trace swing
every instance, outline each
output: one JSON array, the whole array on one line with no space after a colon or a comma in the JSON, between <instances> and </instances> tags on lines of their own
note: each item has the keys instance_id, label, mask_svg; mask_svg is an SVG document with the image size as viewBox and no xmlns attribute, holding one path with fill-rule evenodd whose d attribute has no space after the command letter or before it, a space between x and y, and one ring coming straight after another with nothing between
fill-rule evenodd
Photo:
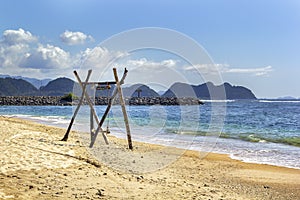
<instances>
[{"instance_id":1,"label":"swing","mask_svg":"<svg viewBox=\"0 0 300 200\"><path fill-rule=\"evenodd\" d=\"M109 144L106 135L102 129L102 126L112 106L113 102L118 93L120 100L120 107L121 105L126 130L129 149L133 149L130 131L129 123L127 114L125 106L125 101L123 97L121 85L124 84L124 81L127 75L128 70L125 68L122 78L119 80L116 68L113 68L113 72L115 81L105 82L90 82L88 81L91 75L92 70L88 70L88 73L85 81L83 83L75 70L74 73L82 90L80 99L78 104L74 112L69 125L65 134L61 141L67 141L73 124L80 108L84 101L85 98L90 108L91 113L90 115L90 119L91 139L90 148L92 148L96 140L96 138L99 132L102 132L102 135L106 144ZM94 85L98 84L96 88L103 89L110 89L110 84L116 84L116 89L112 93L110 99L107 91L107 96L108 100L106 109L100 121L96 112L93 104L86 90L87 85L91 85L90 84ZM96 130L94 130L94 120L96 120L97 126ZM110 122L108 120L107 131L109 131L108 127ZM101 85L107 86L102 88Z\"/></svg>"},{"instance_id":2,"label":"swing","mask_svg":"<svg viewBox=\"0 0 300 200\"><path fill-rule=\"evenodd\" d=\"M104 86L100 84L99 83L96 87L96 90L107 90L111 89L111 87L109 83L107 82L108 83Z\"/></svg>"}]
</instances>

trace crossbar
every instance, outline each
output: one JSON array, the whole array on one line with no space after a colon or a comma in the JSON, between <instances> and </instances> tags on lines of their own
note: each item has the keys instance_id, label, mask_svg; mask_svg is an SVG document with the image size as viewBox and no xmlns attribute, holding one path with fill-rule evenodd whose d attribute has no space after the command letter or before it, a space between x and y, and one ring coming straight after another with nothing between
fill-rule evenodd
<instances>
[{"instance_id":1,"label":"crossbar","mask_svg":"<svg viewBox=\"0 0 300 200\"><path fill-rule=\"evenodd\" d=\"M92 85L92 84L97 85L109 85L116 84L116 81L107 81L105 82L83 82L83 84Z\"/></svg>"}]
</instances>

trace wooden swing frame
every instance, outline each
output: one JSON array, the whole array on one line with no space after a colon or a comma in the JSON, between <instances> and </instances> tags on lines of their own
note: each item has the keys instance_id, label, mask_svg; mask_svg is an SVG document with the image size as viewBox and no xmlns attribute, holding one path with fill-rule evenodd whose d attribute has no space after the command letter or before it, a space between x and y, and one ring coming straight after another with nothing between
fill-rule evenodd
<instances>
[{"instance_id":1,"label":"wooden swing frame","mask_svg":"<svg viewBox=\"0 0 300 200\"><path fill-rule=\"evenodd\" d=\"M102 126L110 110L114 100L118 93L120 99L120 103L122 110L127 135L128 145L129 149L133 149L130 130L129 122L125 105L125 99L124 101L121 85L123 84L128 72L129 71L125 68L122 78L119 80L116 68L113 68L113 72L115 81L98 82L88 82L92 72L92 70L88 70L87 76L84 82L82 82L77 72L73 71L82 90L81 96L78 104L74 112L67 130L62 140L60 141L67 141L73 124L80 108L83 103L85 99L88 104L90 108L91 113L90 118L90 125L91 139L90 148L92 148L96 140L98 133L101 131L103 137L106 144L109 144L107 137L105 133L102 129ZM115 84L116 86L111 96L108 100L108 103L105 111L100 121L97 115L95 109L87 92L86 91L87 85L89 85L92 84L99 86ZM94 129L94 119L97 124L97 130Z\"/></svg>"}]
</instances>

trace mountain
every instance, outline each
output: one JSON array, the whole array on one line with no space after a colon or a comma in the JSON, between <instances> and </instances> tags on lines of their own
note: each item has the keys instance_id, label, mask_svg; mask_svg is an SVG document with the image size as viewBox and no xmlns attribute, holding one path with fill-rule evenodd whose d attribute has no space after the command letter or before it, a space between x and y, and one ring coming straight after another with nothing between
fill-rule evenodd
<instances>
[{"instance_id":1,"label":"mountain","mask_svg":"<svg viewBox=\"0 0 300 200\"><path fill-rule=\"evenodd\" d=\"M35 87L38 89L43 86L47 85L51 80L52 79L39 79L26 77L20 76L16 76L4 75L0 74L0 78L8 78L21 79L26 81L30 83Z\"/></svg>"},{"instance_id":2,"label":"mountain","mask_svg":"<svg viewBox=\"0 0 300 200\"><path fill-rule=\"evenodd\" d=\"M252 92L252 91L247 88L240 86L232 86L231 84L227 83L222 84L217 86L210 82L208 82L203 84L197 85L191 85L184 83L175 83L161 96L166 97L196 97L202 99L256 99L255 95Z\"/></svg>"},{"instance_id":3,"label":"mountain","mask_svg":"<svg viewBox=\"0 0 300 200\"><path fill-rule=\"evenodd\" d=\"M73 91L74 86L75 82L73 80L66 78L58 78L54 80L49 82L47 85L40 88L40 93L44 96L62 96L68 93L74 92Z\"/></svg>"},{"instance_id":4,"label":"mountain","mask_svg":"<svg viewBox=\"0 0 300 200\"><path fill-rule=\"evenodd\" d=\"M31 96L35 94L38 90L31 84L26 81L21 79L7 78L0 78L0 96Z\"/></svg>"},{"instance_id":5,"label":"mountain","mask_svg":"<svg viewBox=\"0 0 300 200\"><path fill-rule=\"evenodd\" d=\"M296 100L297 98L290 96L286 96L277 98L279 100Z\"/></svg>"},{"instance_id":6,"label":"mountain","mask_svg":"<svg viewBox=\"0 0 300 200\"><path fill-rule=\"evenodd\" d=\"M196 97L202 99L256 99L255 95L247 88L240 86L233 86L228 83L226 83L217 86L210 82L198 85L191 85L184 83L178 83L173 84L161 97ZM68 93L73 93L74 88L80 92L79 84L70 79L66 78L59 78L51 81L46 85L41 87L39 90L30 83L22 79L8 78L0 78L0 96L62 96ZM123 87L123 95L126 97L159 97L160 95L155 91L146 85L140 84L135 84L127 87ZM96 91L96 96L103 96L101 97L111 96L115 86L112 84L109 90L106 89L106 85ZM89 93L95 91L88 91Z\"/></svg>"},{"instance_id":7,"label":"mountain","mask_svg":"<svg viewBox=\"0 0 300 200\"><path fill-rule=\"evenodd\" d=\"M18 78L22 79L30 83L38 89L43 86L45 86L52 80L50 79L39 79L24 77L15 77Z\"/></svg>"},{"instance_id":8,"label":"mountain","mask_svg":"<svg viewBox=\"0 0 300 200\"><path fill-rule=\"evenodd\" d=\"M162 96L163 97L195 97L195 91L193 90L193 86L190 85L185 83L181 83L177 82L178 83L174 83Z\"/></svg>"},{"instance_id":9,"label":"mountain","mask_svg":"<svg viewBox=\"0 0 300 200\"><path fill-rule=\"evenodd\" d=\"M145 85L141 84L135 84L133 85L128 87L124 87L122 90L123 92L123 96L128 97L159 97L160 95L155 91L149 87Z\"/></svg>"}]
</instances>

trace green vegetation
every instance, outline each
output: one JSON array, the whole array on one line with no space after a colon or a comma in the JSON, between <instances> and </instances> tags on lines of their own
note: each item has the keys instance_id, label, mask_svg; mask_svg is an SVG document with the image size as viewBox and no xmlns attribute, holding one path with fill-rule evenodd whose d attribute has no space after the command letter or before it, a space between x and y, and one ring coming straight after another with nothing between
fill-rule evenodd
<instances>
[{"instance_id":1,"label":"green vegetation","mask_svg":"<svg viewBox=\"0 0 300 200\"><path fill-rule=\"evenodd\" d=\"M69 94L66 94L60 99L68 102L72 102L72 100L76 100L79 98L72 93L67 93Z\"/></svg>"}]
</instances>

